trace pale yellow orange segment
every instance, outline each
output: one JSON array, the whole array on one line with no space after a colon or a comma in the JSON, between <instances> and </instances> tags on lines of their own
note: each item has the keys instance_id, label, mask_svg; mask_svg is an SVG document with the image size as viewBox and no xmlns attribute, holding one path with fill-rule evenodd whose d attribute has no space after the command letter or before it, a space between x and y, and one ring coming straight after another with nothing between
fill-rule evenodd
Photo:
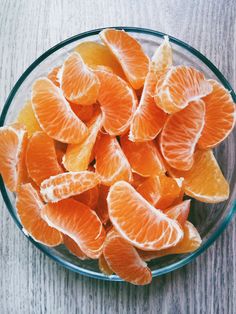
<instances>
[{"instance_id":1,"label":"pale yellow orange segment","mask_svg":"<svg viewBox=\"0 0 236 314\"><path fill-rule=\"evenodd\" d=\"M106 262L111 270L115 272L119 277L126 281L136 285L145 285L150 283L152 279L151 271L148 267L146 263L142 260L134 247L117 233L112 229L108 234L105 241L103 251L104 257Z\"/></svg>"},{"instance_id":2,"label":"pale yellow orange segment","mask_svg":"<svg viewBox=\"0 0 236 314\"><path fill-rule=\"evenodd\" d=\"M133 37L124 31L122 30L108 29L104 29L99 35L102 40L112 52L121 65L124 72L127 78L131 85L134 89L138 89L142 87L144 83L145 78L147 74L149 65L149 60L148 56L144 53L143 49L138 41Z\"/></svg>"},{"instance_id":3,"label":"pale yellow orange segment","mask_svg":"<svg viewBox=\"0 0 236 314\"><path fill-rule=\"evenodd\" d=\"M96 173L88 171L82 171L80 172L68 172L52 176L41 183L40 191L43 198L46 202L56 202L63 199L82 193L94 187L100 183L99 177Z\"/></svg>"},{"instance_id":4,"label":"pale yellow orange segment","mask_svg":"<svg viewBox=\"0 0 236 314\"><path fill-rule=\"evenodd\" d=\"M24 229L24 232L29 234L34 240L48 246L56 246L62 243L62 236L60 232L54 228L50 227L44 220L41 216L42 211L44 206L44 204L37 191L33 187L30 183L28 183L21 186L18 191L16 199L16 204L17 212L19 216Z\"/></svg>"},{"instance_id":5,"label":"pale yellow orange segment","mask_svg":"<svg viewBox=\"0 0 236 314\"><path fill-rule=\"evenodd\" d=\"M97 259L102 253L103 244L105 239L105 231L103 227L101 222L97 216L95 212L85 205L72 199L67 199L54 203L50 203L44 206L42 212L42 217L50 226L55 228L75 241L84 254L93 259Z\"/></svg>"},{"instance_id":6,"label":"pale yellow orange segment","mask_svg":"<svg viewBox=\"0 0 236 314\"><path fill-rule=\"evenodd\" d=\"M150 252L138 250L138 252L141 257L144 261L149 261L153 259L173 254L181 254L193 252L199 248L202 242L201 237L197 230L193 225L193 224L188 221L186 221L183 227L184 235L183 239L175 246L170 248L158 251L152 252Z\"/></svg>"},{"instance_id":7,"label":"pale yellow orange segment","mask_svg":"<svg viewBox=\"0 0 236 314\"><path fill-rule=\"evenodd\" d=\"M175 245L183 238L183 232L179 224L148 203L130 184L124 181L117 182L110 188L107 199L110 220L115 228L123 238L136 247L148 251L164 249Z\"/></svg>"},{"instance_id":8,"label":"pale yellow orange segment","mask_svg":"<svg viewBox=\"0 0 236 314\"><path fill-rule=\"evenodd\" d=\"M157 83L155 97L156 104L165 112L171 114L185 108L189 103L207 95L212 91L212 86L206 79L203 73L197 70L192 67L184 66L176 66L172 67L166 71L165 70Z\"/></svg>"},{"instance_id":9,"label":"pale yellow orange segment","mask_svg":"<svg viewBox=\"0 0 236 314\"><path fill-rule=\"evenodd\" d=\"M89 164L93 149L97 136L98 133L102 125L102 116L100 113L92 122L88 129L89 134L87 138L82 142L79 144L69 144L67 148L66 153L63 158L63 164L65 168L69 171L80 171L87 170Z\"/></svg>"},{"instance_id":10,"label":"pale yellow orange segment","mask_svg":"<svg viewBox=\"0 0 236 314\"><path fill-rule=\"evenodd\" d=\"M88 130L86 126L74 113L71 108L69 104L64 97L60 89L56 86L47 78L40 78L35 81L33 85L32 92L32 105L36 118L39 123L40 127L51 137L61 142L68 143L78 143L82 141L88 134Z\"/></svg>"},{"instance_id":11,"label":"pale yellow orange segment","mask_svg":"<svg viewBox=\"0 0 236 314\"><path fill-rule=\"evenodd\" d=\"M32 136L32 134L38 131L42 131L42 130L36 118L33 110L31 100L27 101L23 107L20 111L17 118L17 121L25 126L28 134L28 136Z\"/></svg>"},{"instance_id":12,"label":"pale yellow orange segment","mask_svg":"<svg viewBox=\"0 0 236 314\"><path fill-rule=\"evenodd\" d=\"M15 192L19 186L25 179L27 175L26 171L25 160L25 155L27 143L27 133L25 128L22 124L18 123L13 124L8 126L4 126L0 128L0 173L6 185L10 191Z\"/></svg>"},{"instance_id":13,"label":"pale yellow orange segment","mask_svg":"<svg viewBox=\"0 0 236 314\"><path fill-rule=\"evenodd\" d=\"M97 99L100 87L100 83L93 71L89 69L83 61L81 57L77 52L73 52L65 61L62 67L61 74L60 85L65 97L71 102L76 104L87 105L91 105L95 103Z\"/></svg>"},{"instance_id":14,"label":"pale yellow orange segment","mask_svg":"<svg viewBox=\"0 0 236 314\"><path fill-rule=\"evenodd\" d=\"M154 67L155 71L161 71L172 66L173 62L173 55L172 48L169 41L169 37L168 36L164 36L164 39L160 46L157 48L151 60L151 66Z\"/></svg>"},{"instance_id":15,"label":"pale yellow orange segment","mask_svg":"<svg viewBox=\"0 0 236 314\"><path fill-rule=\"evenodd\" d=\"M183 188L186 194L200 201L208 203L216 203L221 202L229 198L229 185L227 181L224 177L216 160L211 150L201 151L202 150L197 150L194 155L194 161L193 165L191 169L187 171L180 171L172 169L168 170L171 175L175 177L184 177Z\"/></svg>"},{"instance_id":16,"label":"pale yellow orange segment","mask_svg":"<svg viewBox=\"0 0 236 314\"><path fill-rule=\"evenodd\" d=\"M85 63L86 64L90 67L94 69L95 68L97 69L102 66L107 68L108 69L110 68L113 72L123 78L125 78L124 72L123 72L122 68L119 63L111 52L108 47L100 43L92 41L86 41L79 44L78 45L74 50L79 53Z\"/></svg>"},{"instance_id":17,"label":"pale yellow orange segment","mask_svg":"<svg viewBox=\"0 0 236 314\"><path fill-rule=\"evenodd\" d=\"M170 166L179 170L188 170L192 167L193 163L193 157L196 145L201 135L204 126L205 118L205 105L203 101L199 100L190 103L186 108L169 116L163 128L160 138L160 146L162 154L164 158Z\"/></svg>"}]
</instances>

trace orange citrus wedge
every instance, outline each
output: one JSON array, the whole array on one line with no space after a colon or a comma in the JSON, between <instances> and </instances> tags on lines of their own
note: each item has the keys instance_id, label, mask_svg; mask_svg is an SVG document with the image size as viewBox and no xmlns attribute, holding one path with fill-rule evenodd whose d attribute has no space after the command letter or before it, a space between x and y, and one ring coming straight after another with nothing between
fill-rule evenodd
<instances>
[{"instance_id":1,"label":"orange citrus wedge","mask_svg":"<svg viewBox=\"0 0 236 314\"><path fill-rule=\"evenodd\" d=\"M112 275L113 273L113 272L108 265L105 259L103 254L101 254L98 261L99 265L99 268L101 272L108 276Z\"/></svg>"},{"instance_id":2,"label":"orange citrus wedge","mask_svg":"<svg viewBox=\"0 0 236 314\"><path fill-rule=\"evenodd\" d=\"M160 146L162 154L164 158L168 163L172 167L181 170L188 170L192 167L193 163L193 157L196 145L199 139L204 126L205 106L203 101L199 100L190 103L186 108L174 114L169 116L162 131L160 138Z\"/></svg>"},{"instance_id":3,"label":"orange citrus wedge","mask_svg":"<svg viewBox=\"0 0 236 314\"><path fill-rule=\"evenodd\" d=\"M150 141L144 142L133 142L128 139L127 135L122 136L120 140L122 149L130 164L132 171L142 176L151 176L158 175L165 172L164 164L163 164L161 156L154 142Z\"/></svg>"},{"instance_id":4,"label":"orange citrus wedge","mask_svg":"<svg viewBox=\"0 0 236 314\"><path fill-rule=\"evenodd\" d=\"M233 128L235 124L236 116L236 108L229 91L225 89L222 85L217 82L213 80L209 80L209 81L213 88L212 92L210 94L203 98L205 105L206 110L205 119L205 124L201 136L199 140L198 145L201 149L205 149L214 147L220 143L229 135Z\"/></svg>"},{"instance_id":5,"label":"orange citrus wedge","mask_svg":"<svg viewBox=\"0 0 236 314\"><path fill-rule=\"evenodd\" d=\"M41 131L42 130L36 118L33 110L31 101L27 101L23 107L20 111L17 118L17 122L18 122L25 126L26 130L27 130L28 136L30 136L37 131Z\"/></svg>"},{"instance_id":6,"label":"orange citrus wedge","mask_svg":"<svg viewBox=\"0 0 236 314\"><path fill-rule=\"evenodd\" d=\"M33 83L32 98L32 106L36 117L38 121L41 128L51 137L59 141L67 143L78 143L82 141L88 134L88 130L85 124L75 115L70 106L62 94L61 90L56 86L47 78L40 78Z\"/></svg>"},{"instance_id":7,"label":"orange citrus wedge","mask_svg":"<svg viewBox=\"0 0 236 314\"><path fill-rule=\"evenodd\" d=\"M121 30L109 29L104 29L99 35L102 40L112 52L121 65L124 72L129 82L134 89L138 89L142 87L146 76L148 71L149 59L143 50L139 42L127 33Z\"/></svg>"},{"instance_id":8,"label":"orange citrus wedge","mask_svg":"<svg viewBox=\"0 0 236 314\"><path fill-rule=\"evenodd\" d=\"M84 252L82 251L78 245L73 239L68 236L64 234L63 237L63 243L70 252L77 257L82 260L84 260L88 259L88 258Z\"/></svg>"},{"instance_id":9,"label":"orange citrus wedge","mask_svg":"<svg viewBox=\"0 0 236 314\"><path fill-rule=\"evenodd\" d=\"M212 87L210 83L206 80L204 75L200 72L192 67L184 66L177 66L175 67L171 67L170 69L163 73L157 83L155 97L156 104L164 111L170 114L178 111L186 107L189 103L207 95L212 91Z\"/></svg>"},{"instance_id":10,"label":"orange citrus wedge","mask_svg":"<svg viewBox=\"0 0 236 314\"><path fill-rule=\"evenodd\" d=\"M105 237L105 231L100 221L95 212L85 205L72 199L67 199L56 203L50 204L45 205L42 211L42 216L48 224L74 240L82 251L90 258L95 259L99 257L102 252L103 244Z\"/></svg>"},{"instance_id":11,"label":"orange citrus wedge","mask_svg":"<svg viewBox=\"0 0 236 314\"><path fill-rule=\"evenodd\" d=\"M74 199L86 205L93 210L94 210L97 212L97 210L95 210L97 208L99 195L99 190L98 186L96 186L78 195L74 196ZM101 217L98 214L99 218Z\"/></svg>"},{"instance_id":12,"label":"orange citrus wedge","mask_svg":"<svg viewBox=\"0 0 236 314\"><path fill-rule=\"evenodd\" d=\"M25 162L25 153L27 142L27 133L23 125L19 123L15 123L8 126L4 126L0 128L0 173L7 187L10 191L15 192L17 188L25 179L27 175L26 171Z\"/></svg>"},{"instance_id":13,"label":"orange citrus wedge","mask_svg":"<svg viewBox=\"0 0 236 314\"><path fill-rule=\"evenodd\" d=\"M179 224L148 203L130 184L124 181L117 182L111 187L107 198L109 214L110 219L116 229L122 237L136 247L145 250L159 250L176 245L183 237L183 232Z\"/></svg>"},{"instance_id":14,"label":"orange citrus wedge","mask_svg":"<svg viewBox=\"0 0 236 314\"><path fill-rule=\"evenodd\" d=\"M110 269L116 273L119 277L126 281L136 285L145 285L150 283L152 279L152 275L150 270L147 265L140 257L135 248L123 238L119 234L112 230L108 234L104 244L103 253L106 261Z\"/></svg>"},{"instance_id":15,"label":"orange citrus wedge","mask_svg":"<svg viewBox=\"0 0 236 314\"><path fill-rule=\"evenodd\" d=\"M25 232L29 234L34 240L48 246L56 246L62 243L62 237L61 233L57 230L49 226L44 220L41 216L42 211L44 206L44 204L40 197L38 193L32 186L30 183L28 183L21 186L18 191L16 199L16 204L17 212L19 216Z\"/></svg>"},{"instance_id":16,"label":"orange citrus wedge","mask_svg":"<svg viewBox=\"0 0 236 314\"><path fill-rule=\"evenodd\" d=\"M61 73L60 72L62 68L62 66L58 66L54 68L48 73L48 74L47 78L53 82L57 87L60 87L60 79L59 77Z\"/></svg>"},{"instance_id":17,"label":"orange citrus wedge","mask_svg":"<svg viewBox=\"0 0 236 314\"><path fill-rule=\"evenodd\" d=\"M169 218L176 220L180 223L181 226L185 226L184 225L187 220L189 214L190 208L190 204L191 200L186 200L178 204L168 208L163 211Z\"/></svg>"},{"instance_id":18,"label":"orange citrus wedge","mask_svg":"<svg viewBox=\"0 0 236 314\"><path fill-rule=\"evenodd\" d=\"M111 135L118 135L122 134L129 128L137 103L136 95L134 93L131 87L123 80L118 76L112 73L104 71L95 71L99 79L101 84L98 99L103 115L103 126L106 131Z\"/></svg>"},{"instance_id":19,"label":"orange citrus wedge","mask_svg":"<svg viewBox=\"0 0 236 314\"><path fill-rule=\"evenodd\" d=\"M96 168L96 173L98 174L103 185L109 186L113 184L117 181L121 180L132 181L132 174L130 166L116 138L110 136L106 134L102 134L98 140L96 144L95 150Z\"/></svg>"},{"instance_id":20,"label":"orange citrus wedge","mask_svg":"<svg viewBox=\"0 0 236 314\"><path fill-rule=\"evenodd\" d=\"M41 183L41 187L40 191L43 198L46 202L56 202L65 198L71 197L84 192L96 186L100 182L97 174L93 172L87 171L82 171L80 172L69 172L56 175L49 178L45 180Z\"/></svg>"}]
</instances>

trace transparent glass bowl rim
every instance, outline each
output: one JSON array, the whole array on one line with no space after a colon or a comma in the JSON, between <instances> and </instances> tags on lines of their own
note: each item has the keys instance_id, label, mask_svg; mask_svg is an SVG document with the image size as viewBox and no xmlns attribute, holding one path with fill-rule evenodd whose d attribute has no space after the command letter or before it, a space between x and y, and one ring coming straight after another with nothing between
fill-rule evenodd
<instances>
[{"instance_id":1,"label":"transparent glass bowl rim","mask_svg":"<svg viewBox=\"0 0 236 314\"><path fill-rule=\"evenodd\" d=\"M128 32L149 35L160 38L167 34L155 30L137 27L115 26L110 27L105 27L84 32L69 38L57 44L45 52L28 67L18 80L12 89L4 105L0 119L0 126L3 125L9 108L14 97L23 82L36 67L51 54L65 46L78 40L98 34L102 29L109 28L122 29ZM183 258L179 261L167 266L152 271L153 278L170 272L182 267L190 262L203 252L215 241L228 225L236 211L236 203L235 200L228 214L224 218L218 227L208 239L199 249ZM94 272L72 264L66 261L61 257L53 255L49 248L34 241L31 237L27 237L34 245L59 264L70 270L80 274L98 279L113 281L123 281L119 277L114 275L109 277L101 273ZM168 35L171 42L181 47L191 53L203 62L216 76L226 89L230 90L232 98L236 103L236 96L231 86L224 76L216 67L213 63L197 50L184 42L172 36ZM5 185L1 177L0 179L0 187L3 199L15 223L22 232L22 226L17 219L15 215L13 206L8 196Z\"/></svg>"}]
</instances>

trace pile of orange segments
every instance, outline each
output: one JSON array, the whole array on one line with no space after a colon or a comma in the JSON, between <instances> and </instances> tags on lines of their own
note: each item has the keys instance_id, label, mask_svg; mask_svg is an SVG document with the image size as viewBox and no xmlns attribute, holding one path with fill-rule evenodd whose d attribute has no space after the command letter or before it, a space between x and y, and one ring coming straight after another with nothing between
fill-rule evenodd
<instances>
[{"instance_id":1,"label":"pile of orange segments","mask_svg":"<svg viewBox=\"0 0 236 314\"><path fill-rule=\"evenodd\" d=\"M16 193L16 208L24 229L34 240L51 247L63 244L80 259L98 259L100 270L107 275L116 274L126 281L138 285L151 283L152 275L146 262L165 255L187 253L196 250L201 244L201 238L195 227L188 220L191 198L208 203L222 202L229 197L229 186L221 171L211 149L223 141L233 129L235 121L235 106L229 92L218 82L207 78L198 70L189 66L172 64L172 50L167 36L151 58L147 56L139 42L127 33L121 30L105 29L100 34L101 42L83 42L57 67L49 70L47 77L38 78L33 84L31 100L27 100L15 123L0 128L0 172L9 190Z\"/></svg>"}]
</instances>

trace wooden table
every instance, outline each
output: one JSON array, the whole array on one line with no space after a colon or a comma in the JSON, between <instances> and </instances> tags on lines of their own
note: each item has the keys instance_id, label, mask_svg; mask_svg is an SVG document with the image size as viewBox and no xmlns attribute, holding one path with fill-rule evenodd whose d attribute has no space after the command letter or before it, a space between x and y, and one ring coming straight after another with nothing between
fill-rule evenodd
<instances>
[{"instance_id":1,"label":"wooden table","mask_svg":"<svg viewBox=\"0 0 236 314\"><path fill-rule=\"evenodd\" d=\"M47 313L66 314L83 313L87 314L94 313L159 313L163 314L194 313L222 313L231 314L236 313L236 226L235 218L217 241L203 254L192 263L181 269L170 274L154 279L152 285L145 287L137 287L122 283L103 282L81 276L64 269L48 258L31 244L16 227L1 198L0 241L0 310L1 314L16 313L22 314ZM36 58L53 45L75 34L99 27L117 25L138 26L150 28L170 34L192 45L208 57L223 73L232 85L236 88L236 0L188 0L163 0L159 1L125 0L116 1L102 0L73 1L1 0L0 5L0 102L3 105L12 87L21 74Z\"/></svg>"}]
</instances>

